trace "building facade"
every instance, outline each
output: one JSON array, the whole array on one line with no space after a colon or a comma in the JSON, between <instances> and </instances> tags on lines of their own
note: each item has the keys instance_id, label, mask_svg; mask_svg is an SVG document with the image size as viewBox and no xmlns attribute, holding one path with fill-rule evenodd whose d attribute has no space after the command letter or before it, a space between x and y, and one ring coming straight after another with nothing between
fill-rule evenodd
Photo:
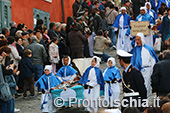
<instances>
[{"instance_id":1,"label":"building facade","mask_svg":"<svg viewBox=\"0 0 170 113\"><path fill-rule=\"evenodd\" d=\"M75 0L0 0L0 30L4 27L9 27L9 23L12 21L14 21L18 24L19 23L25 23L27 27L33 29L36 24L36 20L39 19L43 19L44 21L44 25L48 27L48 26L51 21L60 22L65 22L68 16L72 16L72 4L73 4Z\"/></svg>"}]
</instances>

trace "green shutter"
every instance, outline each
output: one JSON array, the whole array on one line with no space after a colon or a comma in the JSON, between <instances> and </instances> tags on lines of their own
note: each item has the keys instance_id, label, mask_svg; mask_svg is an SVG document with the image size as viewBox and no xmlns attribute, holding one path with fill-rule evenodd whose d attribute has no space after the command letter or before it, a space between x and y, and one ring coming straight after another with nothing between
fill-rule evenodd
<instances>
[{"instance_id":1,"label":"green shutter","mask_svg":"<svg viewBox=\"0 0 170 113\"><path fill-rule=\"evenodd\" d=\"M0 15L1 13L0 18L0 30L2 30L2 28L6 27L10 28L9 24L11 21L11 1L5 0L0 0Z\"/></svg>"},{"instance_id":2,"label":"green shutter","mask_svg":"<svg viewBox=\"0 0 170 113\"><path fill-rule=\"evenodd\" d=\"M34 8L33 11L33 20L34 24L33 22L35 28L37 19L42 19L44 22L44 27L45 25L48 29L50 21L50 13L44 11Z\"/></svg>"}]
</instances>

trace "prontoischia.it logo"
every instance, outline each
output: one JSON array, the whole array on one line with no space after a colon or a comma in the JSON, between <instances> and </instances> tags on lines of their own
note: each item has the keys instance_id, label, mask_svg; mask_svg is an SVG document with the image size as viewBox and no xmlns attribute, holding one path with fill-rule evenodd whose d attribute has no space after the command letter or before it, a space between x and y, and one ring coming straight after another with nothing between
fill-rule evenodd
<instances>
[{"instance_id":1,"label":"prontoischia.it logo","mask_svg":"<svg viewBox=\"0 0 170 113\"><path fill-rule=\"evenodd\" d=\"M91 107L91 105L95 106L96 107L113 107L111 106L117 107L121 107L119 106L126 107L150 107L152 106L149 106L149 100L147 99L142 99L139 97L138 99L134 99L131 97L128 98L130 99L122 99L122 100L110 98L109 100L105 100L100 98L96 99L89 100L87 99L78 99L75 97L68 97L70 98L66 101L62 98L60 97L58 97L54 99L54 105L57 107L62 107L66 105L69 107L72 107L73 104L77 104L77 107L82 107L80 106L87 107ZM152 104L153 106L152 107L160 107L159 105L159 101L160 99L156 97L156 98L153 99L153 104Z\"/></svg>"}]
</instances>

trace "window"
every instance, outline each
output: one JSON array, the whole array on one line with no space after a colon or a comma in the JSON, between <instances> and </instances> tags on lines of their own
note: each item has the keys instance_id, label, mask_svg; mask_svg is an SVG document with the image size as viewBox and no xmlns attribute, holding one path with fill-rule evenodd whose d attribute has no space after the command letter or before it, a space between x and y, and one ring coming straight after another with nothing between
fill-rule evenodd
<instances>
[{"instance_id":1,"label":"window","mask_svg":"<svg viewBox=\"0 0 170 113\"><path fill-rule=\"evenodd\" d=\"M10 28L9 24L11 21L11 2L7 0L5 1L0 0L0 15L1 13L0 18L0 30L1 32L2 28L6 27Z\"/></svg>"},{"instance_id":2,"label":"window","mask_svg":"<svg viewBox=\"0 0 170 113\"><path fill-rule=\"evenodd\" d=\"M36 25L37 19L42 19L44 23L44 27L45 25L48 29L50 21L50 13L44 11L34 8L33 10L33 14L34 28Z\"/></svg>"}]
</instances>

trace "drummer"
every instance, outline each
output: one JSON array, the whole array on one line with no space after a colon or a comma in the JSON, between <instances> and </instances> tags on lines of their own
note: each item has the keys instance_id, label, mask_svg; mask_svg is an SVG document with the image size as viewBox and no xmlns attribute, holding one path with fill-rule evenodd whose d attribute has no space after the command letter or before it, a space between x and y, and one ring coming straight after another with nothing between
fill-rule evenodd
<instances>
[{"instance_id":1,"label":"drummer","mask_svg":"<svg viewBox=\"0 0 170 113\"><path fill-rule=\"evenodd\" d=\"M71 58L68 56L64 56L62 59L63 68L62 66L56 74L58 78L63 82L61 83L67 83L73 81L74 81L74 78L75 80L78 75L76 74L78 73L75 69L70 66Z\"/></svg>"}]
</instances>

